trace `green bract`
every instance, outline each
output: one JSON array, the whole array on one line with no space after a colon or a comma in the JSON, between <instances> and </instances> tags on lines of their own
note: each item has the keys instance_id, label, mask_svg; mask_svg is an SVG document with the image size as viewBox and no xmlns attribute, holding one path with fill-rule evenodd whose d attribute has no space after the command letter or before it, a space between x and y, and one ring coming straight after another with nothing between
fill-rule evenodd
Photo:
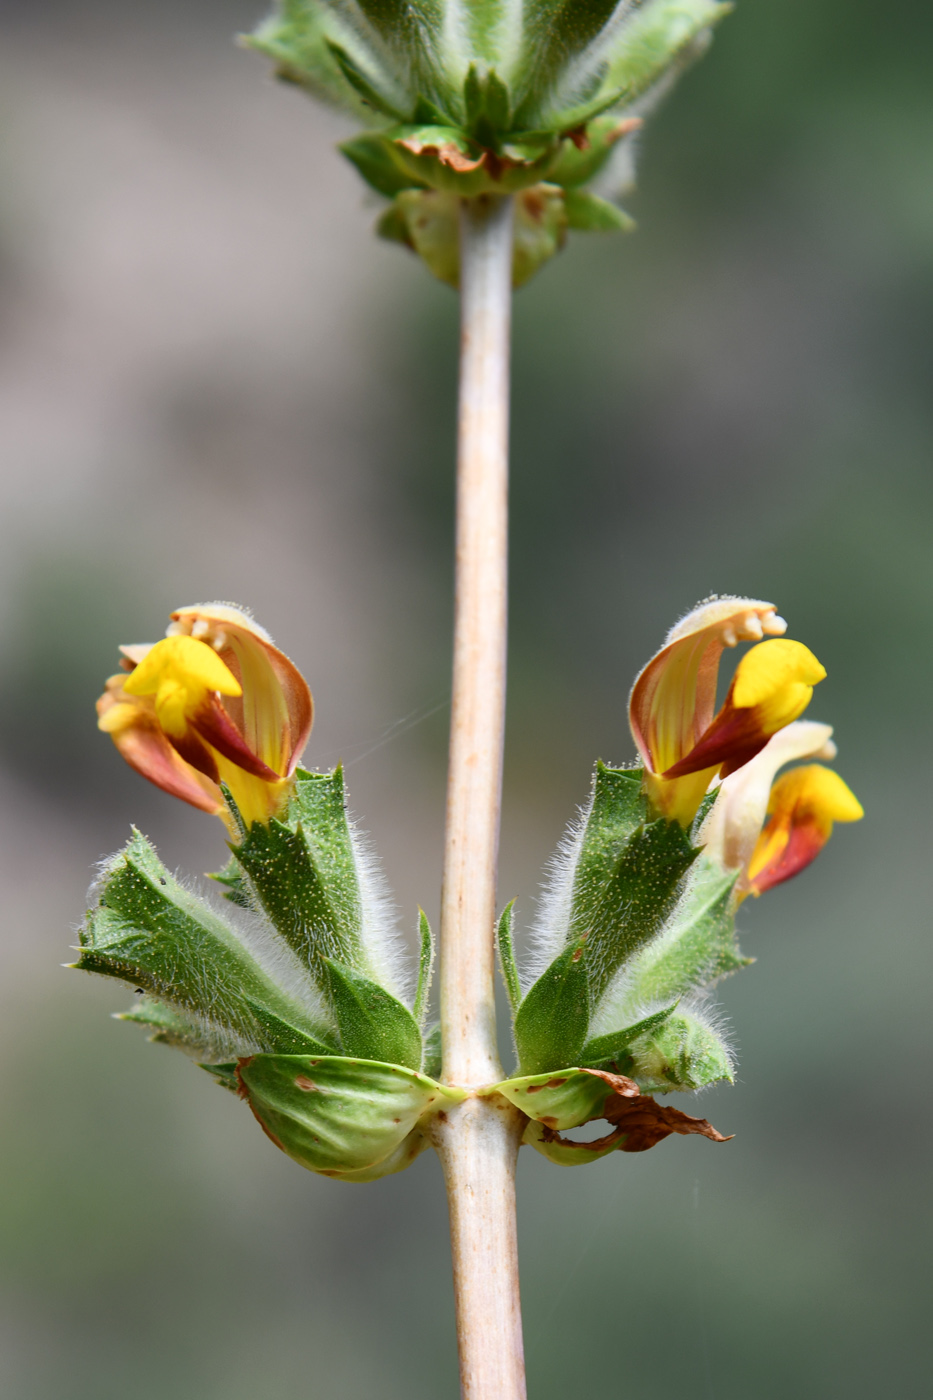
<instances>
[{"instance_id":1,"label":"green bract","mask_svg":"<svg viewBox=\"0 0 933 1400\"><path fill-rule=\"evenodd\" d=\"M736 944L734 876L713 865L677 823L650 817L640 769L614 769L598 764L590 803L553 863L550 888L536 934L544 965L523 992L512 949L510 905L499 924L500 957L513 1008L515 1042L521 1070L525 1075L547 1074L574 1064L630 1076L642 1091L692 1090L732 1076L730 1053L704 1008L704 995L719 978L747 964Z\"/></svg>"},{"instance_id":2,"label":"green bract","mask_svg":"<svg viewBox=\"0 0 933 1400\"><path fill-rule=\"evenodd\" d=\"M426 916L419 916L420 951L414 992L409 998L394 948L394 933L371 858L347 815L342 769L327 773L297 772L288 808L281 818L245 826L227 794L238 835L227 867L215 876L231 909L226 918L167 872L149 842L139 832L103 868L81 935L78 968L122 979L137 990L137 1002L120 1018L148 1026L154 1041L186 1050L224 1086L244 1097L271 1140L306 1168L346 1181L367 1181L405 1168L430 1141L432 1117L464 1099L466 1090L441 1085L439 1027L424 1027L435 948ZM611 1151L642 1151L673 1131L717 1136L707 1124L655 1103L648 1092L696 1089L732 1075L728 1052L697 997L705 987L744 964L735 943L733 879L708 860L677 823L649 819L640 772L598 766L590 805L557 859L539 935L545 964L523 992L512 948L513 905L501 915L498 940L519 1057L518 1076L478 1092L500 1094L528 1116L525 1141L557 1163L589 1162ZM612 1131L594 1144L564 1139L561 1132L604 1116Z\"/></svg>"},{"instance_id":3,"label":"green bract","mask_svg":"<svg viewBox=\"0 0 933 1400\"><path fill-rule=\"evenodd\" d=\"M456 235L440 227L441 205L431 195L457 197L536 190L545 207L543 240L533 255L516 252L515 280L518 285L561 246L567 228L607 231L631 228L631 220L611 203L631 184L632 134L645 112L707 43L711 29L732 7L714 0L489 0L281 0L274 12L245 43L273 58L278 76L364 120L370 129L341 147L371 187L392 202L391 216L380 221L380 232L414 248L442 280L457 283ZM600 182L596 193L580 189L593 180ZM442 257L438 244L452 245Z\"/></svg>"}]
</instances>

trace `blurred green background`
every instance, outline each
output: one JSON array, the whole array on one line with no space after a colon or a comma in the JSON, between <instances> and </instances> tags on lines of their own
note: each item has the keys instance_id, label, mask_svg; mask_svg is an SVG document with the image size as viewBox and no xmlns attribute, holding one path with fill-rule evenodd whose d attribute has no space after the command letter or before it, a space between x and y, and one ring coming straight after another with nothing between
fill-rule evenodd
<instances>
[{"instance_id":1,"label":"blurred green background","mask_svg":"<svg viewBox=\"0 0 933 1400\"><path fill-rule=\"evenodd\" d=\"M0 1391L6 1400L363 1400L457 1395L444 1199L435 1159L366 1189L312 1177L275 1152L241 1106L183 1060L107 1017L128 1002L120 987L62 972L93 865L139 823L169 862L196 874L223 859L221 827L136 780L94 726L93 702L122 642L157 638L173 605L220 597L249 603L311 679L319 709L308 762L348 761L352 804L380 849L405 928L438 904L449 647L456 300L407 255L370 237L375 208L332 148L342 123L274 82L229 36L258 17L243 0L162 0L158 5L4 0L0 54L0 509L2 1003L0 1096ZM933 10L905 0L744 0L646 135L633 238L577 240L516 299L511 679L501 893L530 921L542 866L587 787L592 759L629 760L625 705L630 679L680 612L715 589L771 598L829 669L811 712L836 724L840 769L868 809L798 881L743 909L744 947L759 963L721 988L740 1055L739 1082L692 1103L735 1139L723 1148L692 1138L571 1173L522 1154L520 1223L530 1394L823 1400L928 1394L930 837L933 277Z\"/></svg>"}]
</instances>

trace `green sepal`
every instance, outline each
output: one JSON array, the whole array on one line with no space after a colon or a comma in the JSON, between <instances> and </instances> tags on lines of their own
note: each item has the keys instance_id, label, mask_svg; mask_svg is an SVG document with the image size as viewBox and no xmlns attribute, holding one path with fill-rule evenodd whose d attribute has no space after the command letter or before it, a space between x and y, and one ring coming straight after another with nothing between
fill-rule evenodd
<instances>
[{"instance_id":1,"label":"green sepal","mask_svg":"<svg viewBox=\"0 0 933 1400\"><path fill-rule=\"evenodd\" d=\"M589 1019L588 977L586 965L586 934L561 952L535 982L519 1006L514 1023L515 1042L521 1068L525 1074L539 1074L578 1062L587 1034Z\"/></svg>"},{"instance_id":2,"label":"green sepal","mask_svg":"<svg viewBox=\"0 0 933 1400\"><path fill-rule=\"evenodd\" d=\"M629 1048L631 1068L620 1067L621 1072L634 1079L643 1093L689 1092L722 1081L733 1082L732 1063L727 1049L717 1032L689 1013L677 1010L666 1018L662 1024L645 1030L633 1040Z\"/></svg>"},{"instance_id":3,"label":"green sepal","mask_svg":"<svg viewBox=\"0 0 933 1400\"><path fill-rule=\"evenodd\" d=\"M321 958L325 978L324 989L337 1021L342 1047L349 1055L366 1059L381 1060L419 1070L422 1062L422 1041L419 1026L411 1011L378 984L329 958Z\"/></svg>"},{"instance_id":4,"label":"green sepal","mask_svg":"<svg viewBox=\"0 0 933 1400\"><path fill-rule=\"evenodd\" d=\"M272 981L230 928L210 907L183 888L162 864L150 843L135 828L125 850L112 860L102 877L98 905L89 911L81 931L78 969L115 977L141 989L152 998L204 1018L208 1025L266 1051L328 1053L327 1033L315 1024L306 1010Z\"/></svg>"},{"instance_id":5,"label":"green sepal","mask_svg":"<svg viewBox=\"0 0 933 1400\"><path fill-rule=\"evenodd\" d=\"M346 811L342 767L324 775L298 769L288 811L282 820L273 819L267 824L255 822L240 844L231 847L236 860L245 872L258 899L276 929L318 982L321 976L321 959L327 956L365 973L368 969L361 941L362 909L355 850Z\"/></svg>"},{"instance_id":6,"label":"green sepal","mask_svg":"<svg viewBox=\"0 0 933 1400\"><path fill-rule=\"evenodd\" d=\"M685 887L656 940L643 949L630 964L626 998L629 1005L669 1001L711 985L721 978L749 965L753 960L742 956L736 941L734 889L738 872L724 870L701 853L688 877Z\"/></svg>"},{"instance_id":7,"label":"green sepal","mask_svg":"<svg viewBox=\"0 0 933 1400\"><path fill-rule=\"evenodd\" d=\"M403 190L424 182L416 182L409 173L402 169L400 163L394 158L392 142L388 141L379 133L366 133L340 144L338 149L355 167L364 180L381 195L391 198Z\"/></svg>"},{"instance_id":8,"label":"green sepal","mask_svg":"<svg viewBox=\"0 0 933 1400\"><path fill-rule=\"evenodd\" d=\"M621 1030L592 1038L584 1045L580 1058L583 1066L612 1069L615 1073L630 1074L634 1061L629 1049L634 1041L663 1025L676 1009L676 1004L652 1014Z\"/></svg>"},{"instance_id":9,"label":"green sepal","mask_svg":"<svg viewBox=\"0 0 933 1400\"><path fill-rule=\"evenodd\" d=\"M563 197L568 227L579 231L598 232L631 232L636 228L635 221L618 206L586 190L568 189Z\"/></svg>"},{"instance_id":10,"label":"green sepal","mask_svg":"<svg viewBox=\"0 0 933 1400\"><path fill-rule=\"evenodd\" d=\"M615 769L597 763L592 800L580 842L573 881L568 940L574 942L584 935L588 936L586 964L589 973L591 1005L596 1004L620 967L656 935L669 911L680 881L698 854L679 825L662 819L649 822L646 802L641 785L641 769ZM668 1000L663 992L640 1000Z\"/></svg>"},{"instance_id":11,"label":"green sepal","mask_svg":"<svg viewBox=\"0 0 933 1400\"><path fill-rule=\"evenodd\" d=\"M345 1057L276 1056L260 1055L239 1062L238 1078L251 1109L271 1139L292 1158L310 1170L346 1180L374 1180L373 1169L382 1166L375 1176L403 1169L424 1144L417 1140L409 1146L416 1150L407 1154L401 1148L420 1123L447 1104L454 1104L466 1097L465 1091L447 1088L412 1070L397 1065Z\"/></svg>"},{"instance_id":12,"label":"green sepal","mask_svg":"<svg viewBox=\"0 0 933 1400\"><path fill-rule=\"evenodd\" d=\"M442 1040L440 1023L436 1022L427 1028L423 1037L423 1054L422 1073L434 1079L440 1079L442 1068Z\"/></svg>"},{"instance_id":13,"label":"green sepal","mask_svg":"<svg viewBox=\"0 0 933 1400\"><path fill-rule=\"evenodd\" d=\"M497 947L503 980L513 1015L518 1011L522 998L520 979L514 953L512 934L515 901L514 899L505 906L497 926Z\"/></svg>"},{"instance_id":14,"label":"green sepal","mask_svg":"<svg viewBox=\"0 0 933 1400\"><path fill-rule=\"evenodd\" d=\"M414 1018L419 1028L423 1029L426 1016L435 960L435 940L427 917L423 910L419 908L419 927L420 943L418 976L413 1013Z\"/></svg>"}]
</instances>

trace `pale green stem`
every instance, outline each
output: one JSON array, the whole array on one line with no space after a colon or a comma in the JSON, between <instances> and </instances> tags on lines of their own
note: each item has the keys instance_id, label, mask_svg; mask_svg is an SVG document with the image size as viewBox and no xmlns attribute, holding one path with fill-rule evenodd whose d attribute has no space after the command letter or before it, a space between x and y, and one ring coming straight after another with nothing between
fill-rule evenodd
<instances>
[{"instance_id":1,"label":"pale green stem","mask_svg":"<svg viewBox=\"0 0 933 1400\"><path fill-rule=\"evenodd\" d=\"M452 708L441 929L441 1010L444 1080L474 1090L502 1079L496 1041L494 990L494 928L505 706L509 359L513 209L511 198L481 196L463 202L461 220L461 359L457 487L456 582ZM448 1190L462 1396L467 1400L525 1400L515 1212L515 1167L524 1119L504 1099L474 1096L437 1119L433 1139L443 1165Z\"/></svg>"}]
</instances>

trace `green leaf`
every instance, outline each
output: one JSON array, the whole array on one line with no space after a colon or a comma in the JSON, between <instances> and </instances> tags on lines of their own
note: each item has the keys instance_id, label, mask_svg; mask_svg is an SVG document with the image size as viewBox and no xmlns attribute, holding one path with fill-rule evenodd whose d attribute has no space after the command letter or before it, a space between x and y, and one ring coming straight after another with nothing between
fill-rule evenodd
<instances>
[{"instance_id":1,"label":"green leaf","mask_svg":"<svg viewBox=\"0 0 933 1400\"><path fill-rule=\"evenodd\" d=\"M515 1017L514 1032L520 1066L525 1073L537 1074L577 1063L586 1038L589 1021L585 936L565 949L535 982L522 1002Z\"/></svg>"},{"instance_id":2,"label":"green leaf","mask_svg":"<svg viewBox=\"0 0 933 1400\"><path fill-rule=\"evenodd\" d=\"M163 866L150 843L135 829L126 849L111 862L102 879L98 905L88 912L80 937L81 955L75 967L121 979L141 989L154 999L190 1013L247 1044L265 1050L327 1053L327 1031L316 1025L307 1009L277 986L223 920L202 901L184 889Z\"/></svg>"},{"instance_id":3,"label":"green leaf","mask_svg":"<svg viewBox=\"0 0 933 1400\"><path fill-rule=\"evenodd\" d=\"M513 1015L517 1012L522 999L521 986L513 949L512 928L515 901L514 899L507 904L500 917L497 928L497 946L502 974Z\"/></svg>"},{"instance_id":4,"label":"green leaf","mask_svg":"<svg viewBox=\"0 0 933 1400\"><path fill-rule=\"evenodd\" d=\"M382 1061L419 1070L422 1062L422 1041L418 1024L411 1012L382 987L329 958L322 958L325 971L327 996L336 1017L343 1049L353 1056Z\"/></svg>"},{"instance_id":5,"label":"green leaf","mask_svg":"<svg viewBox=\"0 0 933 1400\"><path fill-rule=\"evenodd\" d=\"M433 934L427 917L423 910L419 909L420 950L418 979L413 1014L419 1028L423 1027L427 1010L435 960L435 944Z\"/></svg>"},{"instance_id":6,"label":"green leaf","mask_svg":"<svg viewBox=\"0 0 933 1400\"><path fill-rule=\"evenodd\" d=\"M347 819L342 768L338 767L333 773L321 774L298 770L291 804L285 819L253 824L243 842L232 848L236 859L248 876L260 904L282 937L319 982L322 958L329 957L365 973L371 972L362 940L362 903L353 836Z\"/></svg>"},{"instance_id":7,"label":"green leaf","mask_svg":"<svg viewBox=\"0 0 933 1400\"><path fill-rule=\"evenodd\" d=\"M634 1062L630 1049L633 1042L664 1024L676 1009L676 1004L646 1017L627 1027L592 1039L585 1044L581 1053L581 1061L584 1066L596 1066L613 1068L615 1072L630 1075Z\"/></svg>"},{"instance_id":8,"label":"green leaf","mask_svg":"<svg viewBox=\"0 0 933 1400\"><path fill-rule=\"evenodd\" d=\"M596 770L592 802L586 820L574 873L568 939L575 941L587 936L586 964L589 976L591 1003L595 1007L619 968L656 935L672 904L679 882L698 854L678 824L660 820L648 822L640 770L611 769L600 763ZM667 999L662 993L651 999Z\"/></svg>"},{"instance_id":9,"label":"green leaf","mask_svg":"<svg viewBox=\"0 0 933 1400\"><path fill-rule=\"evenodd\" d=\"M738 873L724 871L702 853L691 871L683 891L656 940L643 949L630 965L626 999L628 1005L668 1001L710 986L723 977L748 965L753 960L742 957L736 941L734 888Z\"/></svg>"},{"instance_id":10,"label":"green leaf","mask_svg":"<svg viewBox=\"0 0 933 1400\"><path fill-rule=\"evenodd\" d=\"M565 192L564 200L568 225L571 229L596 232L632 232L636 226L633 219L617 206L586 190L570 189Z\"/></svg>"},{"instance_id":11,"label":"green leaf","mask_svg":"<svg viewBox=\"0 0 933 1400\"><path fill-rule=\"evenodd\" d=\"M342 1057L277 1056L259 1055L241 1062L237 1073L252 1110L273 1142L307 1169L333 1176L362 1172L388 1161L399 1150L420 1121L445 1105L462 1101L465 1091L449 1089L416 1072L394 1065ZM398 1170L408 1162L402 1160L389 1169Z\"/></svg>"}]
</instances>

